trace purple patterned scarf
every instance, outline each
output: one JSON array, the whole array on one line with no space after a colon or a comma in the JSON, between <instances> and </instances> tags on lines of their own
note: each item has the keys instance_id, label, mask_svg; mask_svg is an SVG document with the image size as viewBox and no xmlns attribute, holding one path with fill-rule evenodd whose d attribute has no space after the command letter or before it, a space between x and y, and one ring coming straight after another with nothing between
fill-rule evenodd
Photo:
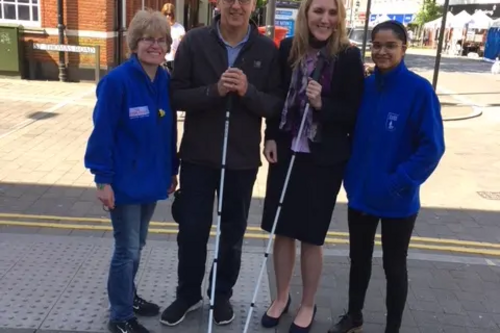
<instances>
[{"instance_id":1,"label":"purple patterned scarf","mask_svg":"<svg viewBox=\"0 0 500 333\"><path fill-rule=\"evenodd\" d=\"M291 81L281 117L280 129L291 132L293 137L297 137L303 114L308 100L306 94L306 88L308 83L308 79L312 73L317 62L318 56L323 56L318 52L315 54L309 55L302 60L297 68L293 70ZM316 142L320 140L320 130L318 124L313 115L313 109L309 110L301 137L306 137L311 141ZM334 59L327 60L319 81L322 86L322 91L329 91L333 72Z\"/></svg>"}]
</instances>

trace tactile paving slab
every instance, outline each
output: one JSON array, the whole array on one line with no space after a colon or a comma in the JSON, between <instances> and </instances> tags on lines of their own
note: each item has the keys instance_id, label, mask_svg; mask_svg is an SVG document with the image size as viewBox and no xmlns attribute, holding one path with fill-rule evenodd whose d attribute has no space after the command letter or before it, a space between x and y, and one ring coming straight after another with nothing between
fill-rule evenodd
<instances>
[{"instance_id":1,"label":"tactile paving slab","mask_svg":"<svg viewBox=\"0 0 500 333\"><path fill-rule=\"evenodd\" d=\"M88 256L93 247L92 245L78 243L38 242L33 244L29 250L0 280L1 288L0 309L0 326L6 328L38 328L49 313L63 292L79 270L83 260Z\"/></svg>"},{"instance_id":2,"label":"tactile paving slab","mask_svg":"<svg viewBox=\"0 0 500 333\"><path fill-rule=\"evenodd\" d=\"M113 251L113 242L108 239L99 241L81 238L69 242L67 237L51 237L38 237L36 243L27 238L22 240L1 240L0 245L2 256L0 266L0 304L0 328L18 328L39 329L50 331L105 332L109 314L106 287L110 259ZM150 242L143 251L137 281L138 290L141 296L160 305L162 310L174 300L177 281L177 247L175 242L157 242ZM255 286L263 259L263 253L244 253L240 275L232 300L236 316L235 321L230 325L223 327L214 326L213 332L242 332L244 326ZM249 332L260 332L260 318L271 301L268 275L265 271L254 310ZM176 329L186 333L207 332L208 316L208 300L205 296L205 303L203 309L192 313ZM155 332L171 331L170 328L160 325L158 317L140 319L146 326ZM202 290L205 295L213 252L209 250L207 258L207 273Z\"/></svg>"},{"instance_id":3,"label":"tactile paving slab","mask_svg":"<svg viewBox=\"0 0 500 333\"><path fill-rule=\"evenodd\" d=\"M32 246L32 244L28 244L8 243L0 242L0 278L4 276L17 262L27 254Z\"/></svg>"}]
</instances>

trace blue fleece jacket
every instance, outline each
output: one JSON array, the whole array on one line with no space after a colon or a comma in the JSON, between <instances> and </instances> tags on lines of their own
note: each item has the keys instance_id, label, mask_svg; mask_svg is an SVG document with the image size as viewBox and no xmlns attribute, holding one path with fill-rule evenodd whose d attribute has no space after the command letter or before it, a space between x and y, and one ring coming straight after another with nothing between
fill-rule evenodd
<instances>
[{"instance_id":1,"label":"blue fleece jacket","mask_svg":"<svg viewBox=\"0 0 500 333\"><path fill-rule=\"evenodd\" d=\"M379 217L402 218L417 214L420 208L420 187L435 170L445 150L443 126L440 103L431 85L427 80L408 70L403 61L398 67L382 75L378 70L365 80L365 88L353 139L352 155L347 166L344 185L347 194L349 207Z\"/></svg>"},{"instance_id":2,"label":"blue fleece jacket","mask_svg":"<svg viewBox=\"0 0 500 333\"><path fill-rule=\"evenodd\" d=\"M97 87L97 102L93 113L94 128L89 139L85 156L85 165L95 176L95 183L111 184L114 191L116 204L136 204L149 203L168 198L167 191L171 184L172 176L178 173L176 113L170 108L169 91L170 75L160 67L153 82L143 69L136 56L132 56L127 62L114 69L101 80Z\"/></svg>"}]
</instances>

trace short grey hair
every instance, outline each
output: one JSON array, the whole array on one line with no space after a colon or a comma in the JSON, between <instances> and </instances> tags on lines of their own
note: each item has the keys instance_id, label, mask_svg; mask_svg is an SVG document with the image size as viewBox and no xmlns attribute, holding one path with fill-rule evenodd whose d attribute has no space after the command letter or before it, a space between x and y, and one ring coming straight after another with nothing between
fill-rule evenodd
<instances>
[{"instance_id":1,"label":"short grey hair","mask_svg":"<svg viewBox=\"0 0 500 333\"><path fill-rule=\"evenodd\" d=\"M156 35L160 35L165 36L167 43L167 53L170 52L170 48L172 44L172 40L169 23L163 15L159 11L145 10L139 10L132 19L127 31L127 44L131 53L137 50L138 44L141 38L148 36L154 37Z\"/></svg>"}]
</instances>

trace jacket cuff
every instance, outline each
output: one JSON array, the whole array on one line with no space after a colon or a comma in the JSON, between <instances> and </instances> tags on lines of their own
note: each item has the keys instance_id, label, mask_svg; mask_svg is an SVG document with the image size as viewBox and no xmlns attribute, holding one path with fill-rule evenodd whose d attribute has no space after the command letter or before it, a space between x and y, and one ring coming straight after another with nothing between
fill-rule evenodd
<instances>
[{"instance_id":1,"label":"jacket cuff","mask_svg":"<svg viewBox=\"0 0 500 333\"><path fill-rule=\"evenodd\" d=\"M206 95L209 97L220 97L218 90L217 83L207 86L206 92Z\"/></svg>"},{"instance_id":2,"label":"jacket cuff","mask_svg":"<svg viewBox=\"0 0 500 333\"><path fill-rule=\"evenodd\" d=\"M112 177L107 176L103 175L95 175L94 180L96 184L111 184L112 182Z\"/></svg>"},{"instance_id":3,"label":"jacket cuff","mask_svg":"<svg viewBox=\"0 0 500 333\"><path fill-rule=\"evenodd\" d=\"M253 84L249 83L247 83L247 90L244 96L242 97L245 99L252 99L255 95L257 93L257 89L256 88Z\"/></svg>"}]
</instances>

